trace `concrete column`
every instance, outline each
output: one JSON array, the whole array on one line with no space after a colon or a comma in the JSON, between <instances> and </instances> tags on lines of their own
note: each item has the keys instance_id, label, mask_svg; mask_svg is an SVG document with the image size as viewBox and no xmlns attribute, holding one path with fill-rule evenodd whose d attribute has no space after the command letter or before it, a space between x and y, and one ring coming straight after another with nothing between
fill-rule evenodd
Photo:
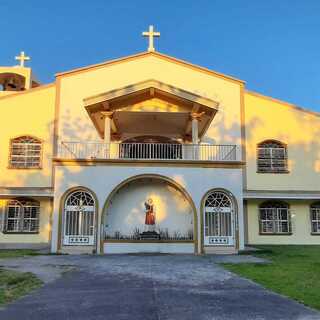
<instances>
[{"instance_id":1,"label":"concrete column","mask_svg":"<svg viewBox=\"0 0 320 320\"><path fill-rule=\"evenodd\" d=\"M193 152L193 160L199 160L200 151L199 148L199 120L200 118L203 114L203 112L200 113L192 112L191 115L192 134L192 140L193 148L192 146Z\"/></svg>"},{"instance_id":2,"label":"concrete column","mask_svg":"<svg viewBox=\"0 0 320 320\"><path fill-rule=\"evenodd\" d=\"M191 114L192 122L192 143L194 144L198 144L199 142L198 124L198 117L194 116L194 114Z\"/></svg>"},{"instance_id":3,"label":"concrete column","mask_svg":"<svg viewBox=\"0 0 320 320\"><path fill-rule=\"evenodd\" d=\"M105 123L104 132L104 141L107 145L108 144L111 142L111 121L113 116L113 112L105 111L107 112L101 112L102 116L103 115Z\"/></svg>"},{"instance_id":4,"label":"concrete column","mask_svg":"<svg viewBox=\"0 0 320 320\"><path fill-rule=\"evenodd\" d=\"M106 145L106 157L109 158L110 152L111 134L111 123L113 115L113 112L107 111L103 111L105 112L101 112L101 113L104 118L105 125L104 130L104 142Z\"/></svg>"}]
</instances>

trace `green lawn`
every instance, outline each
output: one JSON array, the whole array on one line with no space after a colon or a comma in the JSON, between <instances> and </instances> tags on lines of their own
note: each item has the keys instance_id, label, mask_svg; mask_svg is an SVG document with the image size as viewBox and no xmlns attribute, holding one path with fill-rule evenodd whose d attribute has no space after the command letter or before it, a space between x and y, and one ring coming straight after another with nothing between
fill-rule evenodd
<instances>
[{"instance_id":1,"label":"green lawn","mask_svg":"<svg viewBox=\"0 0 320 320\"><path fill-rule=\"evenodd\" d=\"M0 259L3 258L14 258L18 257L29 256L39 255L42 254L34 250L28 249L0 249Z\"/></svg>"},{"instance_id":2,"label":"green lawn","mask_svg":"<svg viewBox=\"0 0 320 320\"><path fill-rule=\"evenodd\" d=\"M294 299L306 305L320 310L320 246L297 246L258 246L263 251L254 253L255 256L266 258L270 260L271 264L223 264L227 269L244 277L252 280L276 292Z\"/></svg>"},{"instance_id":3,"label":"green lawn","mask_svg":"<svg viewBox=\"0 0 320 320\"><path fill-rule=\"evenodd\" d=\"M20 297L41 286L42 282L34 275L31 273L25 273L14 271L5 270L0 268L0 305L10 302ZM33 250L24 249L18 250L0 250L0 258L13 258L40 254Z\"/></svg>"},{"instance_id":4,"label":"green lawn","mask_svg":"<svg viewBox=\"0 0 320 320\"><path fill-rule=\"evenodd\" d=\"M29 272L25 273L0 269L0 305L10 302L22 296L27 294L31 291L41 286L42 283L36 276Z\"/></svg>"}]
</instances>

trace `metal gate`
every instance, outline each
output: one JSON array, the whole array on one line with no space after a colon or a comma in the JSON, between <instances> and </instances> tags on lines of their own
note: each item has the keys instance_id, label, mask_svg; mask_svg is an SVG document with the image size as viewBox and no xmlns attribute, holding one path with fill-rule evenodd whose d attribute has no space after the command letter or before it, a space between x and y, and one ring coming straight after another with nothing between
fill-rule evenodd
<instances>
[{"instance_id":1,"label":"metal gate","mask_svg":"<svg viewBox=\"0 0 320 320\"><path fill-rule=\"evenodd\" d=\"M91 194L85 191L75 191L67 197L65 204L64 211L63 245L95 245L95 203L94 199Z\"/></svg>"},{"instance_id":2,"label":"metal gate","mask_svg":"<svg viewBox=\"0 0 320 320\"><path fill-rule=\"evenodd\" d=\"M222 191L214 191L208 195L205 201L204 216L204 245L234 245L234 211L231 198L224 192Z\"/></svg>"}]
</instances>

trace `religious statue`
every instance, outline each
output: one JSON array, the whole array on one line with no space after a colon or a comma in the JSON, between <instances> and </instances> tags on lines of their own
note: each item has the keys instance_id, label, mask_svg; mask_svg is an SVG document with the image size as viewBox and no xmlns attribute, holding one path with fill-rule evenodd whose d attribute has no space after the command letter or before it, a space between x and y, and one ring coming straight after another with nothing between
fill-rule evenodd
<instances>
[{"instance_id":1,"label":"religious statue","mask_svg":"<svg viewBox=\"0 0 320 320\"><path fill-rule=\"evenodd\" d=\"M145 209L145 225L144 230L140 235L140 239L143 240L153 241L154 240L160 240L160 236L159 233L157 233L155 229L156 225L156 216L155 207L152 199L150 198L144 203Z\"/></svg>"},{"instance_id":2,"label":"religious statue","mask_svg":"<svg viewBox=\"0 0 320 320\"><path fill-rule=\"evenodd\" d=\"M155 231L155 222L156 218L154 206L153 201L150 197L145 203L145 224L147 228L147 231Z\"/></svg>"}]
</instances>

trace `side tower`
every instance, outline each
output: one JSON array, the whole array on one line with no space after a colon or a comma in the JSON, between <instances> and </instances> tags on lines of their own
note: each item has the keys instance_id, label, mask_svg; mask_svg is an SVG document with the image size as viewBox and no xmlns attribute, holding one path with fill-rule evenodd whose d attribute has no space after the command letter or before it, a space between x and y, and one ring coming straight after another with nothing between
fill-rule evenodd
<instances>
[{"instance_id":1,"label":"side tower","mask_svg":"<svg viewBox=\"0 0 320 320\"><path fill-rule=\"evenodd\" d=\"M6 95L13 93L27 90L39 86L40 84L35 78L30 67L25 67L25 61L30 60L30 57L26 56L22 50L19 56L15 57L15 59L20 61L19 65L15 66L0 66L0 97Z\"/></svg>"},{"instance_id":2,"label":"side tower","mask_svg":"<svg viewBox=\"0 0 320 320\"><path fill-rule=\"evenodd\" d=\"M51 228L50 219L53 193L52 176L53 131L54 121L55 93L55 84L41 85L36 81L30 68L24 66L24 61L31 59L22 52L16 59L20 61L20 66L0 67L0 125L1 129L0 142L1 149L0 158L0 248L48 248L50 241L50 232Z\"/></svg>"}]
</instances>

